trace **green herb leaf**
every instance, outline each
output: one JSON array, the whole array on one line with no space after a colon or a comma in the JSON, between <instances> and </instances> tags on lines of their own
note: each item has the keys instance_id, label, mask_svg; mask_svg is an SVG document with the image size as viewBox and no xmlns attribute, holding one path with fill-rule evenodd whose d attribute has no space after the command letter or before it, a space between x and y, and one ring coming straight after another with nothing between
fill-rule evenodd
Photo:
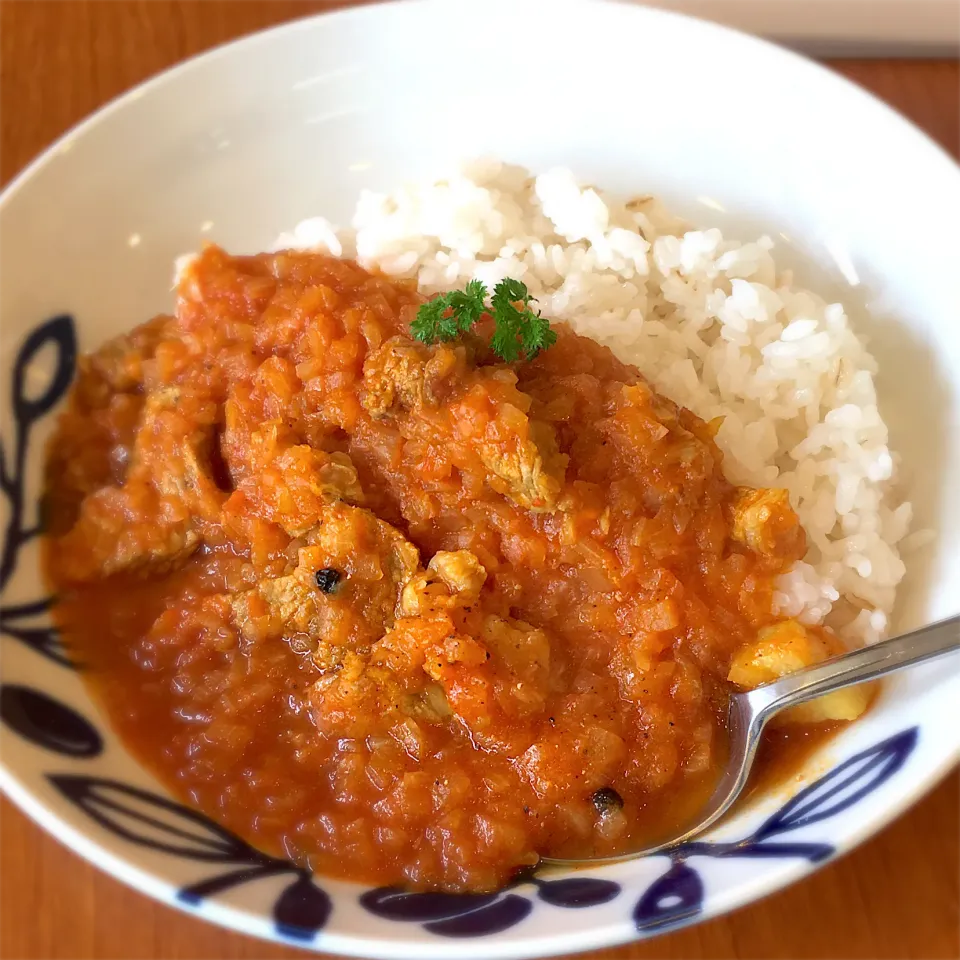
<instances>
[{"instance_id":1,"label":"green herb leaf","mask_svg":"<svg viewBox=\"0 0 960 960\"><path fill-rule=\"evenodd\" d=\"M549 322L529 306L534 299L522 282L511 278L505 278L494 288L489 311L484 307L487 294L486 286L480 281L470 281L464 290L440 294L421 306L411 326L411 333L417 339L427 343L451 340L477 323L485 312L489 312L494 321L494 331L490 343L491 349L506 362L513 363L523 356L528 360L556 342L556 333L550 329Z\"/></svg>"},{"instance_id":2,"label":"green herb leaf","mask_svg":"<svg viewBox=\"0 0 960 960\"><path fill-rule=\"evenodd\" d=\"M550 328L548 320L537 313L529 312L529 322L521 328L521 342L528 359L535 357L540 351L548 348L556 342L557 338L556 332Z\"/></svg>"},{"instance_id":3,"label":"green herb leaf","mask_svg":"<svg viewBox=\"0 0 960 960\"><path fill-rule=\"evenodd\" d=\"M479 320L484 312L487 293L486 287L481 281L473 280L468 283L464 291L453 291L450 295L450 303L452 311L457 318L459 331L466 332Z\"/></svg>"}]
</instances>

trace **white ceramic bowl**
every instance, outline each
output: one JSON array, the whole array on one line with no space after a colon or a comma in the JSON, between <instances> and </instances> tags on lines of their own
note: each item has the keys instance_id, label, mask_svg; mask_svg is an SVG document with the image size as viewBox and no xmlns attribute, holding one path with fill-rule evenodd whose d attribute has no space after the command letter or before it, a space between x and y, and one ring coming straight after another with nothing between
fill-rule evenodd
<instances>
[{"instance_id":1,"label":"white ceramic bowl","mask_svg":"<svg viewBox=\"0 0 960 960\"><path fill-rule=\"evenodd\" d=\"M539 169L558 163L611 190L660 192L695 221L734 230L767 226L813 285L843 297L880 359L880 396L922 525L938 530L937 544L915 559L902 593L899 626L913 625L957 611L960 587L960 342L956 314L960 298L960 173L952 161L907 122L857 88L793 54L716 26L635 6L557 0L458 0L368 7L296 23L211 52L129 93L68 134L8 188L0 206L4 485L1 785L17 804L73 849L150 895L248 933L344 953L398 957L522 957L585 950L711 916L771 892L866 838L919 797L958 759L957 658L916 670L889 683L878 706L810 761L800 794L769 796L686 849L564 878L542 876L489 898L407 895L318 878L255 852L205 819L166 798L163 788L125 754L50 630L34 532L44 436L73 369L73 354L170 306L171 260L209 236L234 250L260 250L305 215L345 219L361 186L390 187L469 155L494 154Z\"/></svg>"}]
</instances>

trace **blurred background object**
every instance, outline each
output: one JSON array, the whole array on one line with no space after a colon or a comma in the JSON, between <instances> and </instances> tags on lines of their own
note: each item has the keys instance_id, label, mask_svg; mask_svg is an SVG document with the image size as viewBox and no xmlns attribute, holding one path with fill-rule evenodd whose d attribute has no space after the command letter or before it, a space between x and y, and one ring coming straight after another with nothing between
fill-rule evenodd
<instances>
[{"instance_id":1,"label":"blurred background object","mask_svg":"<svg viewBox=\"0 0 960 960\"><path fill-rule=\"evenodd\" d=\"M960 4L955 0L645 0L646 4L675 10L718 22L780 42L814 56L873 56L955 56L960 46Z\"/></svg>"}]
</instances>

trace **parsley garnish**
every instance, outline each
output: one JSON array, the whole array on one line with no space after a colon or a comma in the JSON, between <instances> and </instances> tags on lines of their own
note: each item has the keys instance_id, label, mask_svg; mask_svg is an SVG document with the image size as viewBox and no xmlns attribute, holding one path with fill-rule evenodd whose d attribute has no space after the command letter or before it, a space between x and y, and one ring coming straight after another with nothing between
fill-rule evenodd
<instances>
[{"instance_id":1,"label":"parsley garnish","mask_svg":"<svg viewBox=\"0 0 960 960\"><path fill-rule=\"evenodd\" d=\"M529 360L556 342L556 333L549 327L549 322L529 305L534 300L523 283L507 277L495 286L489 310L485 307L487 289L481 281L471 280L464 289L438 295L420 307L417 316L411 324L411 333L416 339L426 343L451 340L468 331L485 313L489 313L496 325L490 343L491 349L506 362L513 363L523 357Z\"/></svg>"}]
</instances>

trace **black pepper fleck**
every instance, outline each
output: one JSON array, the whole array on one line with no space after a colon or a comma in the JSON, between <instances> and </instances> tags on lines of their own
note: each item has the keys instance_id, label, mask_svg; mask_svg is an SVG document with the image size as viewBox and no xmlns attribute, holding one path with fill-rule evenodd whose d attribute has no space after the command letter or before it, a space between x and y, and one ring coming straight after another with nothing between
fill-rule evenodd
<instances>
[{"instance_id":1,"label":"black pepper fleck","mask_svg":"<svg viewBox=\"0 0 960 960\"><path fill-rule=\"evenodd\" d=\"M623 800L619 793L611 787L604 787L599 789L592 795L591 800L597 810L601 815L622 809L624 804Z\"/></svg>"},{"instance_id":2,"label":"black pepper fleck","mask_svg":"<svg viewBox=\"0 0 960 960\"><path fill-rule=\"evenodd\" d=\"M333 568L323 568L315 572L315 580L318 587L323 593L328 594L333 592L341 580L341 573Z\"/></svg>"}]
</instances>

